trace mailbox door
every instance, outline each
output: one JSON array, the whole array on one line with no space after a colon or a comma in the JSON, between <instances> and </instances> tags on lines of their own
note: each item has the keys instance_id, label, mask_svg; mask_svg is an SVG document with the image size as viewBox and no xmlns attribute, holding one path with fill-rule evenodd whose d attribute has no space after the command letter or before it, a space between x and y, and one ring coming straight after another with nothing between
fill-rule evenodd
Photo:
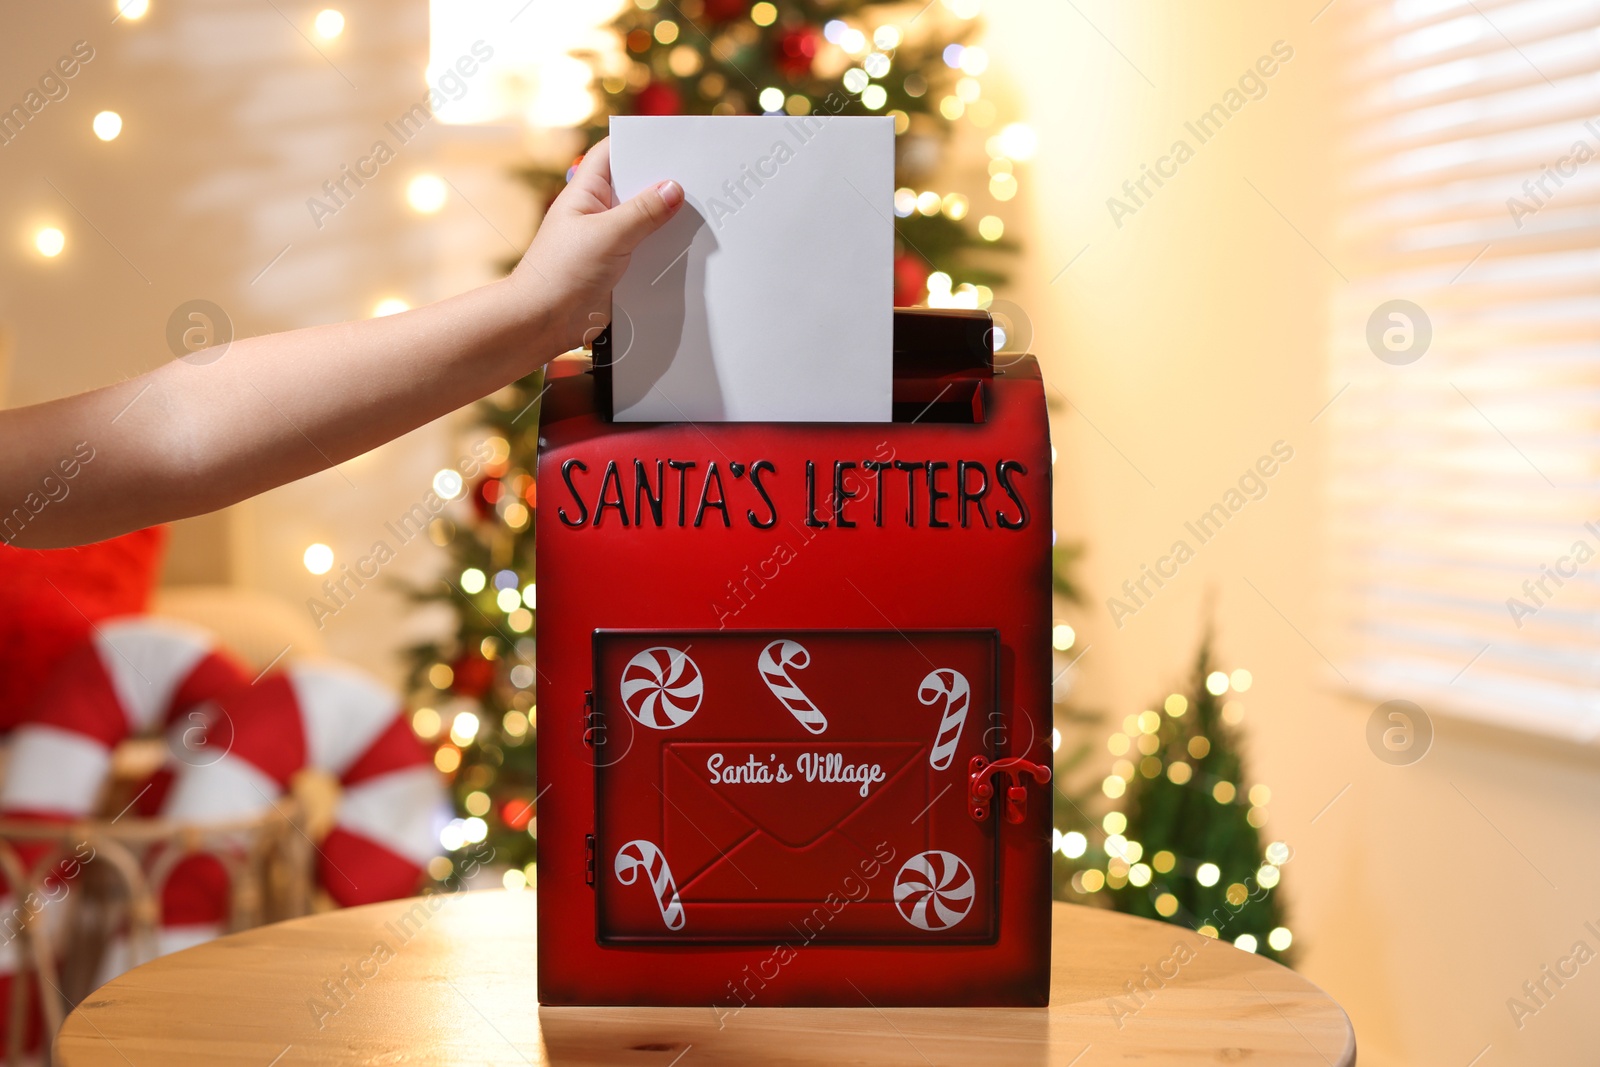
<instances>
[{"instance_id":1,"label":"mailbox door","mask_svg":"<svg viewBox=\"0 0 1600 1067\"><path fill-rule=\"evenodd\" d=\"M998 931L997 827L972 819L967 806L967 770L972 757L997 755L996 636L993 630L603 631L595 632L592 730L597 790L593 854L598 939L603 943L992 943Z\"/></svg>"}]
</instances>

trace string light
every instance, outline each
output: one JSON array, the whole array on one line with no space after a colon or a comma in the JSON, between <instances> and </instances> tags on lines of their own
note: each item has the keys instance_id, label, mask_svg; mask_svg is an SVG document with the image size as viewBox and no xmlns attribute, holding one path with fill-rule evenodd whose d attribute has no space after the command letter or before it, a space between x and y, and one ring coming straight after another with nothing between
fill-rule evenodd
<instances>
[{"instance_id":1,"label":"string light","mask_svg":"<svg viewBox=\"0 0 1600 1067\"><path fill-rule=\"evenodd\" d=\"M92 129L98 139L108 142L118 138L123 126L123 121L120 115L114 111L107 110L97 113L92 120Z\"/></svg>"},{"instance_id":2,"label":"string light","mask_svg":"<svg viewBox=\"0 0 1600 1067\"><path fill-rule=\"evenodd\" d=\"M324 9L316 15L313 24L316 33L323 38L330 40L339 36L345 28L345 18L340 11L333 9Z\"/></svg>"},{"instance_id":3,"label":"string light","mask_svg":"<svg viewBox=\"0 0 1600 1067\"><path fill-rule=\"evenodd\" d=\"M457 498L464 490L464 481L460 473L452 469L446 468L437 472L432 480L432 489L441 500L451 500Z\"/></svg>"},{"instance_id":4,"label":"string light","mask_svg":"<svg viewBox=\"0 0 1600 1067\"><path fill-rule=\"evenodd\" d=\"M1209 674L1206 679L1205 685L1208 692L1215 696L1219 696L1227 692L1229 685L1229 676L1225 673L1218 670Z\"/></svg>"},{"instance_id":5,"label":"string light","mask_svg":"<svg viewBox=\"0 0 1600 1067\"><path fill-rule=\"evenodd\" d=\"M1216 885L1220 878L1220 869L1215 863L1205 862L1198 867L1195 874L1196 882L1205 887L1210 887Z\"/></svg>"},{"instance_id":6,"label":"string light","mask_svg":"<svg viewBox=\"0 0 1600 1067\"><path fill-rule=\"evenodd\" d=\"M406 194L408 204L419 213L428 214L436 213L443 207L448 195L448 184L439 176L432 174L419 174L412 178L407 187Z\"/></svg>"},{"instance_id":7,"label":"string light","mask_svg":"<svg viewBox=\"0 0 1600 1067\"><path fill-rule=\"evenodd\" d=\"M57 256L63 251L65 243L65 235L60 229L53 227L45 227L40 229L35 233L34 244L39 253L48 258L53 258Z\"/></svg>"},{"instance_id":8,"label":"string light","mask_svg":"<svg viewBox=\"0 0 1600 1067\"><path fill-rule=\"evenodd\" d=\"M334 560L333 550L325 544L319 543L313 543L304 550L302 559L306 569L313 575L320 575L328 573L332 568Z\"/></svg>"},{"instance_id":9,"label":"string light","mask_svg":"<svg viewBox=\"0 0 1600 1067\"><path fill-rule=\"evenodd\" d=\"M141 19L149 10L149 0L121 0L116 6L120 17L135 20Z\"/></svg>"},{"instance_id":10,"label":"string light","mask_svg":"<svg viewBox=\"0 0 1600 1067\"><path fill-rule=\"evenodd\" d=\"M1280 926L1273 929L1268 935L1268 945L1275 951L1282 952L1288 949L1292 943L1293 938L1291 932L1288 928Z\"/></svg>"},{"instance_id":11,"label":"string light","mask_svg":"<svg viewBox=\"0 0 1600 1067\"><path fill-rule=\"evenodd\" d=\"M457 713L452 721L450 729L450 738L457 745L464 746L472 741L476 736L480 727L479 717L473 712L466 709Z\"/></svg>"},{"instance_id":12,"label":"string light","mask_svg":"<svg viewBox=\"0 0 1600 1067\"><path fill-rule=\"evenodd\" d=\"M1038 149L1038 136L1032 128L1022 123L1012 123L1003 128L992 140L998 151L990 154L1006 156L1016 160L1027 161L1033 158Z\"/></svg>"},{"instance_id":13,"label":"string light","mask_svg":"<svg viewBox=\"0 0 1600 1067\"><path fill-rule=\"evenodd\" d=\"M474 567L469 567L463 571L460 577L460 585L464 592L471 594L476 594L480 592L486 587L487 579L483 571Z\"/></svg>"},{"instance_id":14,"label":"string light","mask_svg":"<svg viewBox=\"0 0 1600 1067\"><path fill-rule=\"evenodd\" d=\"M374 306L371 317L384 317L409 310L410 306L406 301L395 297L388 297L377 302Z\"/></svg>"},{"instance_id":15,"label":"string light","mask_svg":"<svg viewBox=\"0 0 1600 1067\"><path fill-rule=\"evenodd\" d=\"M1235 946L1247 952L1256 953L1258 945L1255 935L1246 933L1238 936L1234 942Z\"/></svg>"}]
</instances>

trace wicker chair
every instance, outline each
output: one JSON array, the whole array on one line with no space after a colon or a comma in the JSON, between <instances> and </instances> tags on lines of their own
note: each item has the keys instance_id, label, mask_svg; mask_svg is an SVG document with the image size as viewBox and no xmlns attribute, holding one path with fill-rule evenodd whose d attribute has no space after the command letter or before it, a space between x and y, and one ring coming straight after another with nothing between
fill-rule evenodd
<instances>
[{"instance_id":1,"label":"wicker chair","mask_svg":"<svg viewBox=\"0 0 1600 1067\"><path fill-rule=\"evenodd\" d=\"M0 819L0 869L17 903L12 915L0 915L0 953L13 952L15 963L6 1031L5 1063L21 1064L28 1033L42 1020L45 1047L38 1055L48 1064L49 1044L67 1012L102 982L109 950L125 935L128 967L155 957L162 893L173 870L184 857L202 852L216 856L229 876L231 895L227 925L230 932L309 913L318 903L313 890L313 840L327 831L337 793L332 784L308 778L258 820L189 826L126 814L142 783L160 766L167 752L163 740L145 738L126 741L114 751L110 781L95 820L53 825ZM322 652L319 635L301 613L265 593L222 587L182 587L157 593L153 612L204 626L255 672L294 657ZM57 871L62 862L80 857L86 845L94 856L65 883ZM30 870L23 864L18 846L46 845ZM29 908L29 894L48 903Z\"/></svg>"}]
</instances>

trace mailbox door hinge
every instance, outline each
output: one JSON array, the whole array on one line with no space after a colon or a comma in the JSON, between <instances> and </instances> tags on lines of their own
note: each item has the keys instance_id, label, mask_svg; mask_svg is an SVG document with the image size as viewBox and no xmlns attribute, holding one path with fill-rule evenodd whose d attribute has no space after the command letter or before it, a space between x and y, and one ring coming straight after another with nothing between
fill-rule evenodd
<instances>
[{"instance_id":1,"label":"mailbox door hinge","mask_svg":"<svg viewBox=\"0 0 1600 1067\"><path fill-rule=\"evenodd\" d=\"M1006 821L1015 824L1026 821L1028 791L1023 779L1030 777L1041 786L1052 779L1049 767L1017 757L1004 758L992 762L982 756L974 756L969 765L969 813L975 821L986 821L989 817L992 802L996 802L992 777L1001 774L1009 775L1010 781L1003 799L997 801L1002 808Z\"/></svg>"},{"instance_id":2,"label":"mailbox door hinge","mask_svg":"<svg viewBox=\"0 0 1600 1067\"><path fill-rule=\"evenodd\" d=\"M595 885L596 877L596 840L594 834L585 834L585 884L591 888Z\"/></svg>"},{"instance_id":3,"label":"mailbox door hinge","mask_svg":"<svg viewBox=\"0 0 1600 1067\"><path fill-rule=\"evenodd\" d=\"M601 713L595 709L593 690L586 690L584 696L582 740L585 746L591 749L604 742L604 725Z\"/></svg>"}]
</instances>

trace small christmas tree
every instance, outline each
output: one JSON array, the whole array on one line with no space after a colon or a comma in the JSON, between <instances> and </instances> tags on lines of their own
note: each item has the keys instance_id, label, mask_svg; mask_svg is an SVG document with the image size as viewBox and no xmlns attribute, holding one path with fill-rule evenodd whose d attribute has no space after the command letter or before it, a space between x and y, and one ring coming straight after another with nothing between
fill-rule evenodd
<instances>
[{"instance_id":1,"label":"small christmas tree","mask_svg":"<svg viewBox=\"0 0 1600 1067\"><path fill-rule=\"evenodd\" d=\"M1101 787L1103 794L1121 806L1103 817L1104 840L1097 849L1088 844L1094 835L1079 829L1062 834L1057 844L1073 870L1069 886L1080 897L1107 899L1115 910L1181 924L1285 963L1292 940L1276 895L1282 865L1290 860L1290 850L1282 841L1262 846L1260 829L1266 825L1270 790L1260 783L1246 788L1237 726L1244 716L1243 701L1229 694L1247 691L1253 679L1245 669L1227 673L1213 668L1210 632L1201 644L1189 693L1170 693L1158 707L1125 717L1122 731L1111 736L1107 745L1117 760Z\"/></svg>"}]
</instances>

